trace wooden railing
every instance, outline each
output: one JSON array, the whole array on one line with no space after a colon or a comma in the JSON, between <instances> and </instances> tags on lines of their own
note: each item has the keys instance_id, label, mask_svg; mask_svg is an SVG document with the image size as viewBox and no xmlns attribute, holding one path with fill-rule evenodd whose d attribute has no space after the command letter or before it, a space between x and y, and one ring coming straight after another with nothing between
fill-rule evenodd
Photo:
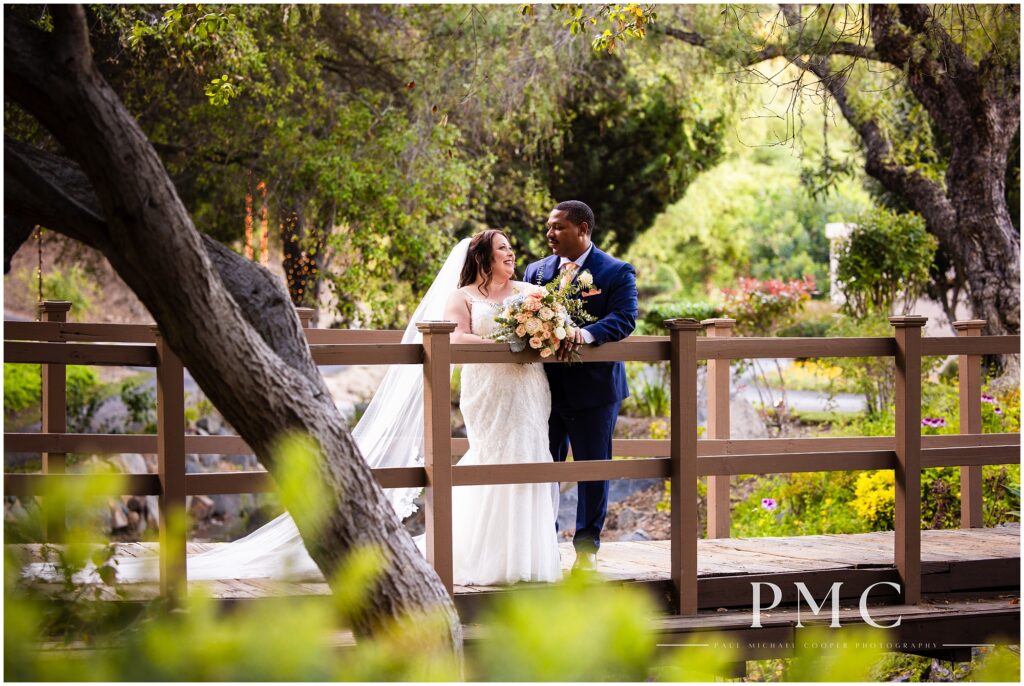
<instances>
[{"instance_id":1,"label":"wooden railing","mask_svg":"<svg viewBox=\"0 0 1024 686\"><path fill-rule=\"evenodd\" d=\"M982 355L1019 353L1019 336L979 336L984 321L956 322L957 337L921 338L924 317L892 317L893 338L731 338L732 320L670 320L668 337L639 336L585 350L586 361L668 361L671 371L671 434L668 440L613 440L614 455L644 459L537 464L457 465L469 442L450 436L450 364L536 362L533 352L511 353L505 344L450 344L453 323L422 322L423 345L400 344L401 331L305 330L316 364L415 364L424 366L425 466L373 470L382 487L426 487L427 557L448 589L452 591L451 488L467 485L652 478L665 478L671 481L671 571L680 615L697 612L697 478L708 477L708 537L729 536L728 482L731 475L894 469L896 496L894 563L900 577L903 601L910 604L920 601L920 480L923 467L960 466L963 527L981 527L981 465L1020 462L1020 434L981 434L980 366ZM63 473L65 453L157 452L159 460L158 474L129 474L124 494L160 496L161 516L183 512L187 495L261 492L274 488L267 472L185 474L185 453L236 454L252 452L239 436L184 436L183 368L153 326L65 323L68 303L47 302L41 306L44 322L5 322L5 361L43 364L42 434L5 433L5 450L43 453L42 474L4 474L7 495L39 495L46 483L94 478ZM771 439L730 439L729 434L729 362L737 358L894 357L896 372L896 436L883 437ZM159 431L154 435L91 435L66 433L64 365L68 364L149 366L157 369ZM921 357L932 355L959 355L962 435L921 436ZM185 540L167 537L161 528L161 589L168 594L182 588L185 575ZM708 360L708 439L697 440L697 364ZM310 312L299 310L306 327ZM57 541L61 532L45 532Z\"/></svg>"}]
</instances>

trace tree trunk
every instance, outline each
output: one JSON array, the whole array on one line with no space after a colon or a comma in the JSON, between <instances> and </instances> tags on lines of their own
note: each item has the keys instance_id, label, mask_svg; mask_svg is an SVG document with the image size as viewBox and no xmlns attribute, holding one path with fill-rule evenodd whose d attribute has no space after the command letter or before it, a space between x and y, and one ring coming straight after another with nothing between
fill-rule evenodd
<instances>
[{"instance_id":1,"label":"tree trunk","mask_svg":"<svg viewBox=\"0 0 1024 686\"><path fill-rule=\"evenodd\" d=\"M296 307L305 307L318 308L320 287L322 282L321 273L323 265L325 242L325 232L320 230L313 220L305 215L297 202L293 209L285 213L283 223L283 265L290 297Z\"/></svg>"},{"instance_id":2,"label":"tree trunk","mask_svg":"<svg viewBox=\"0 0 1024 686\"><path fill-rule=\"evenodd\" d=\"M268 272L198 234L152 146L92 62L84 11L80 6L52 6L54 32L44 33L5 12L5 82L8 94L47 127L79 164L82 172L54 156L5 143L5 214L36 222L97 247L153 315L167 341L220 412L234 426L273 475L277 469L273 450L277 439L288 431L306 431L321 446L320 477L335 502L321 531L301 530L311 556L330 582L350 551L368 545L379 547L391 563L370 591L368 604L354 620L356 633L369 635L394 619L418 610L440 610L447 619L446 636L456 650L461 650L461 625L445 589L401 525L347 430L309 353L287 292Z\"/></svg>"},{"instance_id":3,"label":"tree trunk","mask_svg":"<svg viewBox=\"0 0 1024 686\"><path fill-rule=\"evenodd\" d=\"M974 316L987 321L986 334L1015 334L1020 332L1020 239L1013 226L1006 202L1005 185L1006 147L993 152L991 146L963 145L956 148L946 173L947 193L956 212L956 226L947 239L953 246L954 253L959 259L958 270L965 278Z\"/></svg>"}]
</instances>

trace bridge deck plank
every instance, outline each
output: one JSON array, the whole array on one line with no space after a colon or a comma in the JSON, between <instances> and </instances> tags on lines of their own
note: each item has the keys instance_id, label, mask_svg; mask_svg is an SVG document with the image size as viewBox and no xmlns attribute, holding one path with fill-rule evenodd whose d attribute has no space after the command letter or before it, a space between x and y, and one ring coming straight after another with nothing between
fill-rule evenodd
<instances>
[{"instance_id":1,"label":"bridge deck plank","mask_svg":"<svg viewBox=\"0 0 1024 686\"><path fill-rule=\"evenodd\" d=\"M748 575L791 574L798 571L820 576L835 570L854 570L877 566L888 567L893 564L893 532L873 532L861 534L829 534L789 537L703 539L698 542L699 577L707 579ZM1019 567L1020 549L1020 525L1006 525L987 529L926 530L922 532L922 574L947 574L953 584L973 570ZM598 572L610 581L659 582L669 580L669 541L605 542L598 557ZM217 581L192 581L189 585L220 599L241 599L287 595L322 595L330 592L322 578L311 576L288 582L273 582L263 579L228 579ZM117 543L118 554L135 558L157 555L157 543ZM157 585L148 583L125 584L131 599L143 599L157 596ZM560 544L562 568L569 571L575 556L570 542ZM455 588L458 594L492 593L502 589L495 587L472 586ZM30 561L41 561L41 544L19 546ZM190 556L225 544L190 542L188 546Z\"/></svg>"}]
</instances>

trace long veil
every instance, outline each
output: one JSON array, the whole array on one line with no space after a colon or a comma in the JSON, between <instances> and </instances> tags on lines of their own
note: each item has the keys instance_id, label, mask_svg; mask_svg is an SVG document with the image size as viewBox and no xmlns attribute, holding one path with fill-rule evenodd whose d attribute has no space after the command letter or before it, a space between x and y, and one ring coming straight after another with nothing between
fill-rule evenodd
<instances>
[{"instance_id":1,"label":"long veil","mask_svg":"<svg viewBox=\"0 0 1024 686\"><path fill-rule=\"evenodd\" d=\"M422 368L416 365L391 365L363 415L351 433L370 468L416 466L424 463ZM309 556L293 519L286 512L241 539L189 557L187 561L187 579L206 580L252 578L303 578L320 576L319 569ZM459 276L467 255L470 238L461 240L450 253L427 292L414 311L403 334L402 343L421 343L423 335L416 329L417 322L442 319L449 294L457 289ZM118 578L125 581L151 580L158 578L158 560L154 557L139 558L116 558ZM416 511L415 500L421 488L385 489L399 519L403 519ZM48 577L56 573L50 563L35 563L26 569L26 575Z\"/></svg>"}]
</instances>

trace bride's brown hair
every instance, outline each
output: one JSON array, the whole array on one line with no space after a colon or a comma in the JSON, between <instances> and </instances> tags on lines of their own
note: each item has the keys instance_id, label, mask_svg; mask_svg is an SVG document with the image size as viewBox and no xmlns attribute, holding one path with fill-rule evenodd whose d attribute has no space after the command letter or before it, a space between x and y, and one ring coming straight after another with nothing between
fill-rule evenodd
<instances>
[{"instance_id":1,"label":"bride's brown hair","mask_svg":"<svg viewBox=\"0 0 1024 686\"><path fill-rule=\"evenodd\" d=\"M508 236L503 230L489 229L478 234L472 238L468 248L467 256L461 272L458 287L460 288L475 283L478 277L482 276L483 280L480 290L483 295L487 296L492 277L493 242L496 236L500 235L509 240Z\"/></svg>"}]
</instances>

